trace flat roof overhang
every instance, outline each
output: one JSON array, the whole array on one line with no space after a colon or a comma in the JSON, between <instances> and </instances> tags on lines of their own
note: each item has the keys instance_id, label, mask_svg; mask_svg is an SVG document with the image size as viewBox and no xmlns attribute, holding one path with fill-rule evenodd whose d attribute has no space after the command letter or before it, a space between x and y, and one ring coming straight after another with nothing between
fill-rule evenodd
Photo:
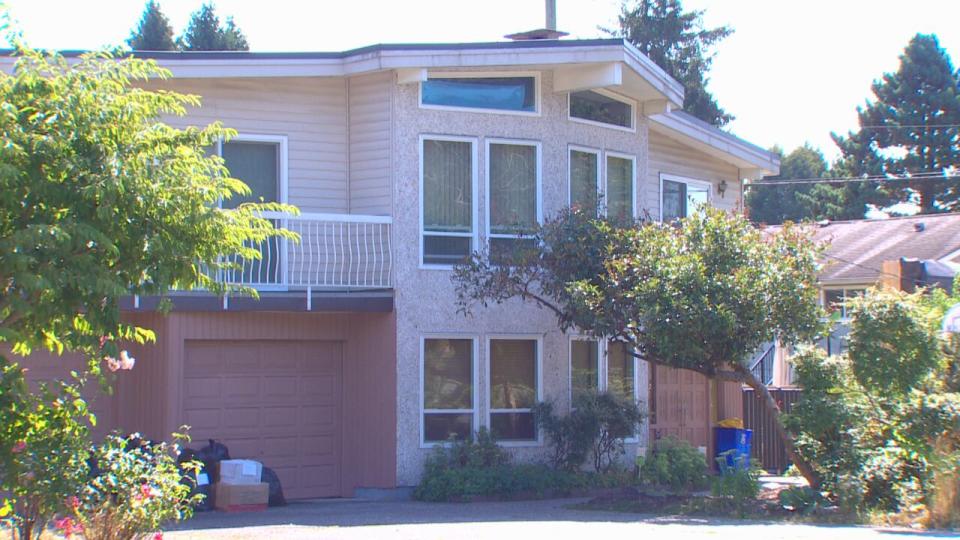
<instances>
[{"instance_id":1,"label":"flat roof overhang","mask_svg":"<svg viewBox=\"0 0 960 540\"><path fill-rule=\"evenodd\" d=\"M226 298L203 292L189 292L175 293L164 297L170 302L171 310L177 312L310 312L318 313L329 312L382 313L392 312L394 308L394 290L363 291L314 291L309 294L305 291L277 292L261 291L258 298L246 296L230 296ZM155 296L136 297L128 296L120 300L120 310L128 312L147 312L156 311L161 305L161 297Z\"/></svg>"}]
</instances>

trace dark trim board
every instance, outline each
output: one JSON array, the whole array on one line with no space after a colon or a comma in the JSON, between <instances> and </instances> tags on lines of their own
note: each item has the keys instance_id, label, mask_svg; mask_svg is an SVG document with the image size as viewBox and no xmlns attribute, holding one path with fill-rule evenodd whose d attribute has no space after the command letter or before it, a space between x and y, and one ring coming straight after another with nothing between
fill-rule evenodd
<instances>
[{"instance_id":1,"label":"dark trim board","mask_svg":"<svg viewBox=\"0 0 960 540\"><path fill-rule=\"evenodd\" d=\"M306 292L261 292L259 299L245 296L231 296L224 303L224 298L204 293L191 293L173 294L167 297L171 304L171 310L179 312L328 312L385 313L393 312L393 290L378 291L350 292L312 292L309 305ZM129 295L120 300L121 311L143 312L156 311L160 306L162 297L154 296L141 297L137 299Z\"/></svg>"}]
</instances>

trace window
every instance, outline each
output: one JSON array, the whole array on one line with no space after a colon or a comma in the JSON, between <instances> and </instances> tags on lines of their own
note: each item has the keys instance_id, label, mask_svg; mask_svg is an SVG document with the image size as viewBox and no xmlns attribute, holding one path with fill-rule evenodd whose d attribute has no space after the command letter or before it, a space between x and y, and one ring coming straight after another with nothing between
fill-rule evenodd
<instances>
[{"instance_id":1,"label":"window","mask_svg":"<svg viewBox=\"0 0 960 540\"><path fill-rule=\"evenodd\" d=\"M627 345L621 342L605 341L575 337L571 339L570 354L571 400L574 404L580 395L607 391L618 395L626 399L637 399L636 376L636 359L629 351Z\"/></svg>"},{"instance_id":2,"label":"window","mask_svg":"<svg viewBox=\"0 0 960 540\"><path fill-rule=\"evenodd\" d=\"M518 248L531 247L532 243L530 237L540 220L540 149L537 143L490 140L487 145L488 185L487 221L491 261L501 261L517 252Z\"/></svg>"},{"instance_id":3,"label":"window","mask_svg":"<svg viewBox=\"0 0 960 540\"><path fill-rule=\"evenodd\" d=\"M624 98L620 98L611 92L586 90L569 93L569 117L573 120L585 121L633 131L635 129L634 122L634 108L632 103Z\"/></svg>"},{"instance_id":4,"label":"window","mask_svg":"<svg viewBox=\"0 0 960 540\"><path fill-rule=\"evenodd\" d=\"M635 358L629 354L627 346L620 342L608 342L607 349L607 390L625 399L636 399L635 384Z\"/></svg>"},{"instance_id":5,"label":"window","mask_svg":"<svg viewBox=\"0 0 960 540\"><path fill-rule=\"evenodd\" d=\"M457 339L425 338L423 342L422 359L422 396L423 402L422 435L424 443L445 442L451 437L462 439L470 437L475 430L475 348L473 339Z\"/></svg>"},{"instance_id":6,"label":"window","mask_svg":"<svg viewBox=\"0 0 960 540\"><path fill-rule=\"evenodd\" d=\"M849 317L847 301L865 295L865 289L861 288L844 288L842 289L825 289L823 292L823 307L830 313L839 312L842 319L848 319Z\"/></svg>"},{"instance_id":7,"label":"window","mask_svg":"<svg viewBox=\"0 0 960 540\"><path fill-rule=\"evenodd\" d=\"M570 204L585 209L595 208L606 216L620 220L630 220L634 218L636 172L634 156L612 152L604 152L606 167L602 185L600 166L600 151L586 148L571 147L569 153ZM603 204L598 204L600 195L603 195Z\"/></svg>"},{"instance_id":8,"label":"window","mask_svg":"<svg viewBox=\"0 0 960 540\"><path fill-rule=\"evenodd\" d=\"M538 83L536 75L483 76L455 74L446 74L436 77L432 77L421 83L421 105L428 107L451 108L495 112L504 112L538 114Z\"/></svg>"},{"instance_id":9,"label":"window","mask_svg":"<svg viewBox=\"0 0 960 540\"><path fill-rule=\"evenodd\" d=\"M476 201L476 152L474 139L432 137L422 138L421 148L422 264L447 266L454 265L464 260L474 249Z\"/></svg>"},{"instance_id":10,"label":"window","mask_svg":"<svg viewBox=\"0 0 960 540\"><path fill-rule=\"evenodd\" d=\"M599 373L599 344L596 340L578 339L572 339L570 348L571 370L571 397L574 402L579 396L599 391L600 378Z\"/></svg>"},{"instance_id":11,"label":"window","mask_svg":"<svg viewBox=\"0 0 960 540\"><path fill-rule=\"evenodd\" d=\"M661 221L668 222L690 216L701 206L709 203L710 197L711 183L665 175L661 175Z\"/></svg>"},{"instance_id":12,"label":"window","mask_svg":"<svg viewBox=\"0 0 960 540\"><path fill-rule=\"evenodd\" d=\"M607 216L617 220L631 220L635 219L634 208L635 161L633 157L607 153L606 158L606 190L605 197Z\"/></svg>"},{"instance_id":13,"label":"window","mask_svg":"<svg viewBox=\"0 0 960 540\"><path fill-rule=\"evenodd\" d=\"M540 399L539 382L540 378L539 343L537 339L490 339L489 344L489 427L494 438L501 441L530 442L538 439L535 421L531 409Z\"/></svg>"},{"instance_id":14,"label":"window","mask_svg":"<svg viewBox=\"0 0 960 540\"><path fill-rule=\"evenodd\" d=\"M599 151L577 148L571 148L569 154L569 164L570 202L571 206L578 206L582 209L589 211L598 206L598 198L600 171Z\"/></svg>"}]
</instances>

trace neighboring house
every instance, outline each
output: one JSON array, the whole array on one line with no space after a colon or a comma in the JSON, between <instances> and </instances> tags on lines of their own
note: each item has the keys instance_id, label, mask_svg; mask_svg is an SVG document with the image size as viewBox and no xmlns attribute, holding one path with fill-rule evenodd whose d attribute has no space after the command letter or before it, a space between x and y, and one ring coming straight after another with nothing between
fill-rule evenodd
<instances>
[{"instance_id":1,"label":"neighboring house","mask_svg":"<svg viewBox=\"0 0 960 540\"><path fill-rule=\"evenodd\" d=\"M126 321L155 329L158 343L135 348L136 370L119 374L116 396L97 398L102 428L117 427L160 439L187 423L195 440L223 439L233 456L259 459L277 471L290 497L354 496L358 489L416 485L431 447L448 437L489 426L519 460L537 459L548 451L529 410L536 400L551 400L565 410L578 389L610 389L633 397L650 412L650 420L627 449L634 454L652 437L674 434L709 448L709 425L718 418L741 415L739 385L713 383L692 372L649 368L610 344L561 333L549 311L515 301L477 311L471 319L457 313L451 267L473 250L524 241L516 236L570 204L601 203L608 213L665 220L689 214L701 201L733 211L742 207L742 180L778 173L778 157L681 112L683 86L620 38L444 44L378 45L340 53L144 53L172 71L173 77L147 86L201 95L204 103L184 117L165 119L178 127L220 121L241 135L217 148L233 174L251 185L255 197L295 204L303 214L273 218L302 235L300 244L276 240L263 247L264 259L222 278L259 287L261 299L215 297L197 292L174 295L171 314L156 314L157 298L131 298L122 305ZM29 359L46 377L74 365L73 359Z\"/></svg>"},{"instance_id":2,"label":"neighboring house","mask_svg":"<svg viewBox=\"0 0 960 540\"><path fill-rule=\"evenodd\" d=\"M823 257L823 268L818 277L822 304L831 311L839 311L840 319L831 334L819 344L830 354L837 354L843 351L847 316L844 300L862 294L870 287L881 286L912 292L919 287L941 287L949 290L957 273L960 273L960 212L881 219L823 222L816 224L815 241L828 244ZM773 386L788 386L794 382L785 350L777 350L775 355L755 359L757 369L768 375ZM767 231L775 231L778 227L768 227Z\"/></svg>"}]
</instances>

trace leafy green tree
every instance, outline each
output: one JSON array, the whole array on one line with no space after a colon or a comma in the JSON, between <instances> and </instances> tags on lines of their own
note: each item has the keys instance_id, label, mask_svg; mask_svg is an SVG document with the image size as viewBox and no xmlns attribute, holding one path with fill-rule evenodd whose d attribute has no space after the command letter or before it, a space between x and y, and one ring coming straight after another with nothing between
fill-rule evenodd
<instances>
[{"instance_id":1,"label":"leafy green tree","mask_svg":"<svg viewBox=\"0 0 960 540\"><path fill-rule=\"evenodd\" d=\"M215 11L213 4L207 3L202 5L200 9L192 14L186 30L178 41L181 48L187 51L249 51L249 46L245 36L235 24L232 17L227 17L225 25L221 25L220 20Z\"/></svg>"},{"instance_id":2,"label":"leafy green tree","mask_svg":"<svg viewBox=\"0 0 960 540\"><path fill-rule=\"evenodd\" d=\"M624 38L634 45L671 76L682 83L685 89L684 110L700 119L721 127L735 118L721 108L712 94L707 90L708 78L714 55L710 50L734 31L728 26L706 29L703 24L703 11L684 11L680 0L640 0L633 4L623 3L619 17L619 29L606 31Z\"/></svg>"},{"instance_id":3,"label":"leafy green tree","mask_svg":"<svg viewBox=\"0 0 960 540\"><path fill-rule=\"evenodd\" d=\"M827 172L827 163L820 151L805 144L785 156L778 146L771 150L781 156L780 175L767 178L763 181L784 181L782 185L760 185L751 187L747 193L746 202L751 220L757 223L763 223L774 225L789 221L817 220L833 218L840 213L842 201L838 200L840 193L838 189L828 184L791 184L787 181L793 179L808 179L823 178Z\"/></svg>"},{"instance_id":4,"label":"leafy green tree","mask_svg":"<svg viewBox=\"0 0 960 540\"><path fill-rule=\"evenodd\" d=\"M177 49L173 36L173 30L167 17L163 14L157 1L149 0L146 5L138 26L131 32L131 36L127 40L128 45L134 50L155 51L173 51Z\"/></svg>"},{"instance_id":5,"label":"leafy green tree","mask_svg":"<svg viewBox=\"0 0 960 540\"><path fill-rule=\"evenodd\" d=\"M762 381L752 374L747 364L752 353L773 335L785 345L812 338L821 328L816 279L818 250L807 231L790 225L767 239L742 216L706 207L702 213L685 219L675 225L648 222L621 228L578 209L563 211L536 230L535 249L517 252L510 264L491 264L486 254L476 253L453 273L460 311L468 314L476 308L518 297L554 312L563 331L574 327L599 338L624 341L637 357L655 365L692 370L711 378L738 382L754 387L775 419L779 417L779 407ZM816 486L818 481L814 470L793 448L793 436L777 421L778 432L799 470Z\"/></svg>"},{"instance_id":6,"label":"leafy green tree","mask_svg":"<svg viewBox=\"0 0 960 540\"><path fill-rule=\"evenodd\" d=\"M851 187L847 200L885 205L910 201L914 196L922 214L960 210L960 182L956 176L935 178L917 177L918 173L937 173L956 168L960 162L960 81L950 59L934 35L918 34L913 37L901 56L898 70L873 83L872 90L875 100L858 109L860 129L845 136L833 135L842 153L841 168L852 176L883 174L902 176L914 175L909 180L884 182L882 186L875 183Z\"/></svg>"},{"instance_id":7,"label":"leafy green tree","mask_svg":"<svg viewBox=\"0 0 960 540\"><path fill-rule=\"evenodd\" d=\"M206 288L217 294L235 290L210 278L215 270L234 267L239 258L259 258L258 243L277 235L294 238L290 232L275 230L270 221L260 217L262 211L297 211L279 204L243 204L234 209L219 209L217 201L250 194L246 185L230 176L219 157L207 155L206 149L217 140L233 135L216 123L205 128L175 129L159 121L162 115L183 115L187 106L200 106L199 97L153 91L140 87L149 78L170 75L151 61L114 57L107 53L83 55L76 64L21 47L14 74L0 74L0 132L4 141L0 148L0 305L0 341L24 354L36 347L83 352L95 359L118 358L117 341L150 339L153 333L121 322L118 301L125 295L164 295L173 289Z\"/></svg>"}]
</instances>

